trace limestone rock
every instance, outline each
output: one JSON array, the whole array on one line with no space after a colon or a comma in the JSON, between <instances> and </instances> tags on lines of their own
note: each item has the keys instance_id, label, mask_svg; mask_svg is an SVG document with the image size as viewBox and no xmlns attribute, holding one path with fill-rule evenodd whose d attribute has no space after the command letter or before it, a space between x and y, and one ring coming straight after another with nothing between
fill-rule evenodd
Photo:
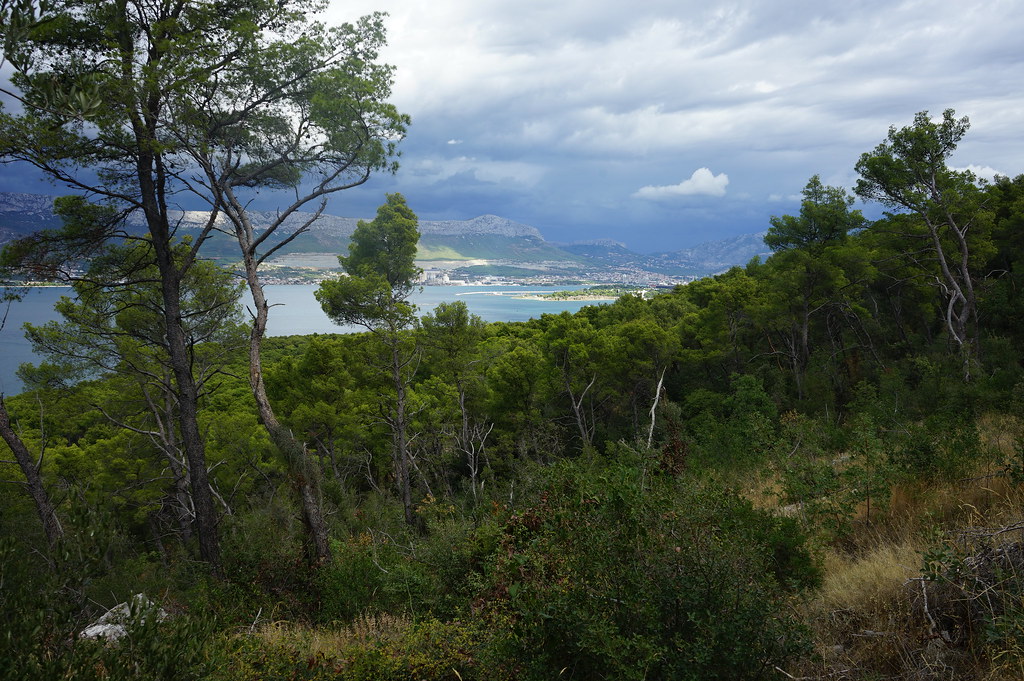
<instances>
[{"instance_id":1,"label":"limestone rock","mask_svg":"<svg viewBox=\"0 0 1024 681\"><path fill-rule=\"evenodd\" d=\"M129 624L135 616L141 616L144 622L146 617L155 615L158 621L163 621L168 615L164 610L159 608L143 594L135 594L129 602L121 603L115 606L93 623L80 632L80 638L98 639L102 638L108 641L117 641L127 633Z\"/></svg>"}]
</instances>

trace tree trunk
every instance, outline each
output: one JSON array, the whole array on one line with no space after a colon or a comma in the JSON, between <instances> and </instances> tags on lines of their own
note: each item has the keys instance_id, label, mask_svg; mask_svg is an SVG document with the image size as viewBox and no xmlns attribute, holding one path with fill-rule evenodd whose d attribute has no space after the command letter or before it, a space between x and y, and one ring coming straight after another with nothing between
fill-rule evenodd
<instances>
[{"instance_id":1,"label":"tree trunk","mask_svg":"<svg viewBox=\"0 0 1024 681\"><path fill-rule=\"evenodd\" d=\"M253 326L250 334L249 353L249 379L259 416L272 442L284 457L292 483L298 495L303 513L303 519L310 541L310 558L314 565L326 563L331 557L327 528L322 507L321 476L319 465L312 461L304 445L295 439L291 432L280 423L267 396L262 372L261 349L269 315L269 307L260 282L258 270L261 260L257 255L257 250L264 239L282 224L283 215L274 226L264 231L261 237L257 236L244 206L224 179L213 175L211 166L207 171L218 195L218 206L231 221L242 256L247 285L253 298ZM301 229L276 247L279 247L298 234Z\"/></svg>"},{"instance_id":2,"label":"tree trunk","mask_svg":"<svg viewBox=\"0 0 1024 681\"><path fill-rule=\"evenodd\" d=\"M411 527L418 527L418 521L414 511L411 495L410 464L408 446L408 426L406 422L406 400L405 383L401 375L402 363L399 348L399 340L395 331L389 341L391 346L392 362L392 377L396 391L395 412L393 430L394 460L399 493L403 506L405 522Z\"/></svg>"},{"instance_id":3,"label":"tree trunk","mask_svg":"<svg viewBox=\"0 0 1024 681\"><path fill-rule=\"evenodd\" d=\"M948 298L945 317L947 329L958 350L962 363L962 377L965 383L973 379L973 370L979 357L977 319L977 301L969 265L969 246L966 239L967 227L960 227L947 211L945 223L955 239L957 247L955 265L951 267L943 246L940 232L941 224L936 224L927 215L923 216L930 234L942 275L943 292Z\"/></svg>"},{"instance_id":4,"label":"tree trunk","mask_svg":"<svg viewBox=\"0 0 1024 681\"><path fill-rule=\"evenodd\" d=\"M577 397L572 385L571 368L567 359L560 366L562 376L566 392L569 397L574 418L581 437L583 450L586 451L590 449L592 441L593 426L588 422L586 412L584 408L584 403L587 394L596 382L597 374L595 373L587 385Z\"/></svg>"},{"instance_id":5,"label":"tree trunk","mask_svg":"<svg viewBox=\"0 0 1024 681\"><path fill-rule=\"evenodd\" d=\"M192 531L192 505L189 493L187 477L180 464L174 457L168 454L166 457L174 479L172 497L174 501L174 515L181 533L182 541L186 543L191 539Z\"/></svg>"},{"instance_id":6,"label":"tree trunk","mask_svg":"<svg viewBox=\"0 0 1024 681\"><path fill-rule=\"evenodd\" d=\"M267 396L262 372L261 355L261 345L266 330L269 308L257 275L257 264L250 254L246 253L245 261L246 277L254 302L255 310L249 350L250 385L256 402L259 415L272 441L285 458L292 481L298 493L303 511L303 519L310 541L312 562L317 565L327 562L331 556L327 527L323 514L319 467L311 458L303 445L279 422Z\"/></svg>"},{"instance_id":7,"label":"tree trunk","mask_svg":"<svg viewBox=\"0 0 1024 681\"><path fill-rule=\"evenodd\" d=\"M165 330L167 337L167 347L176 388L175 393L178 403L178 426L181 430L181 441L188 466L188 482L191 487L191 496L196 514L196 533L199 538L199 555L208 563L215 574L220 574L220 544L217 538L217 515L206 467L206 448L199 426L199 390L191 369L191 359L181 320L181 271L174 263L169 232L163 217L154 207L154 216L147 207L146 215L151 221L151 232L154 236L153 243L162 282Z\"/></svg>"},{"instance_id":8,"label":"tree trunk","mask_svg":"<svg viewBox=\"0 0 1024 681\"><path fill-rule=\"evenodd\" d=\"M164 104L163 94L154 81L140 91L136 91L135 54L136 47L126 4L118 3L114 29L121 48L119 64L126 93L134 93L135 99L127 113L134 138L135 170L138 181L138 196L150 235L160 276L167 348L175 381L179 425L188 466L201 558L209 564L213 573L220 576L220 554L216 526L216 513L208 481L204 445L198 424L198 391L192 372L191 358L181 316L181 280L192 262L175 263L173 251L173 236L167 216L166 171L159 151L158 130ZM159 49L152 49L146 57L150 64L158 65L163 55Z\"/></svg>"},{"instance_id":9,"label":"tree trunk","mask_svg":"<svg viewBox=\"0 0 1024 681\"><path fill-rule=\"evenodd\" d=\"M35 505L49 543L52 546L63 537L63 530L50 499L45 489L38 469L32 460L32 456L26 446L14 430L11 424L2 393L0 396L0 435L12 451L26 479L25 486Z\"/></svg>"},{"instance_id":10,"label":"tree trunk","mask_svg":"<svg viewBox=\"0 0 1024 681\"><path fill-rule=\"evenodd\" d=\"M209 563L214 574L220 575L220 553L217 532L217 516L207 472L204 444L198 423L198 391L191 368L190 356L187 347L180 314L180 290L177 272L163 274L166 330L170 359L177 389L179 427L188 467L188 472L201 559ZM166 266L171 270L168 250ZM166 249L157 248L159 261L159 252Z\"/></svg>"},{"instance_id":11,"label":"tree trunk","mask_svg":"<svg viewBox=\"0 0 1024 681\"><path fill-rule=\"evenodd\" d=\"M660 373L650 411L650 424L647 441L647 447L649 450L652 446L655 427L656 412L662 391L664 377L667 369L666 366Z\"/></svg>"}]
</instances>

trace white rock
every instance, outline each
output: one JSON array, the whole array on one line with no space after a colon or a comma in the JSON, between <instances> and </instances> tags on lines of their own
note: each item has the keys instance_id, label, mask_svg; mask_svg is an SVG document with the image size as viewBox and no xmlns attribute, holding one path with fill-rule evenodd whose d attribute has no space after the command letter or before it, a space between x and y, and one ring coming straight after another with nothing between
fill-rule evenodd
<instances>
[{"instance_id":1,"label":"white rock","mask_svg":"<svg viewBox=\"0 0 1024 681\"><path fill-rule=\"evenodd\" d=\"M144 594L135 594L131 600L131 604L127 602L121 603L112 608L90 625L80 632L80 637L94 639L103 638L109 641L115 641L123 637L127 632L127 624L131 619L133 608L136 613L144 611L148 613L153 611L154 605ZM163 621L169 615L162 609L156 607L155 612L157 621Z\"/></svg>"}]
</instances>

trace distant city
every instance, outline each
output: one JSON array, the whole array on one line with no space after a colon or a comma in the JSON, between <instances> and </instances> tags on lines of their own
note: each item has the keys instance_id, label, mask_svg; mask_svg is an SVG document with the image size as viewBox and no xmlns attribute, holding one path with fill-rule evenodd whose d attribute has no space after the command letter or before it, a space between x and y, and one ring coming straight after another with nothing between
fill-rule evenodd
<instances>
[{"instance_id":1,"label":"distant city","mask_svg":"<svg viewBox=\"0 0 1024 681\"><path fill-rule=\"evenodd\" d=\"M423 269L421 284L444 286L473 285L562 285L613 284L646 287L670 287L720 272L767 254L762 232L701 244L691 249L646 255L629 250L623 243L607 240L566 244L548 242L537 228L492 215L486 215L466 220L420 221L418 265ZM341 271L336 255L347 252L348 241L359 219L322 214L311 227L289 243L263 265L263 278L267 284L312 284L338 275ZM52 211L53 196L0 192L0 245L42 229L60 227ZM219 231L202 246L204 255L232 269L237 264L238 246L230 236ZM174 216L179 236L195 235L206 220L207 213L183 210ZM257 229L274 218L275 213L254 211L249 215ZM278 239L288 236L288 225L301 226L310 214L294 214ZM126 229L141 234L146 230L140 221L129 218Z\"/></svg>"}]
</instances>

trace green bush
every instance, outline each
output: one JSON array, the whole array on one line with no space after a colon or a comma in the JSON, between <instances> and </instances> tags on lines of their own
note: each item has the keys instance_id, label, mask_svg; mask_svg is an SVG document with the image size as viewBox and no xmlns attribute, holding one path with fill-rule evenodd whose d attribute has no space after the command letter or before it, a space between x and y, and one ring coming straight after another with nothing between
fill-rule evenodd
<instances>
[{"instance_id":1,"label":"green bush","mask_svg":"<svg viewBox=\"0 0 1024 681\"><path fill-rule=\"evenodd\" d=\"M377 596L381 589L385 569L379 565L375 555L379 552L370 535L365 533L345 541L332 541L332 562L320 568L316 576L316 583L321 595L321 620L327 622L351 619L368 610L373 610L379 607Z\"/></svg>"},{"instance_id":2,"label":"green bush","mask_svg":"<svg viewBox=\"0 0 1024 681\"><path fill-rule=\"evenodd\" d=\"M502 544L492 558L485 597L491 609L512 622L512 634L498 658L521 679L575 678L580 679L759 679L803 648L804 631L786 612L785 602L800 588L817 583L818 570L793 522L764 515L730 492L679 486L667 476L649 479L646 488L635 468L619 464L589 472L578 464L568 463L555 467L549 487L539 503L509 520Z\"/></svg>"},{"instance_id":3,"label":"green bush","mask_svg":"<svg viewBox=\"0 0 1024 681\"><path fill-rule=\"evenodd\" d=\"M480 582L485 560L496 548L500 527L492 518L473 519L464 515L451 504L427 498L416 511L425 518L426 534L419 537L404 527L393 533L364 531L332 544L333 560L318 571L316 582L321 598L320 620L324 622L343 622L366 612L400 614L416 617L429 616L450 619L464 615Z\"/></svg>"},{"instance_id":4,"label":"green bush","mask_svg":"<svg viewBox=\"0 0 1024 681\"><path fill-rule=\"evenodd\" d=\"M68 597L71 585L57 571L24 555L22 546L8 537L0 543L0 608L8 615L0 620L0 679L26 681L62 679L118 681L164 679L178 681L206 678L211 667L210 644L216 624L212 618L179 614L159 622L152 609L135 608L127 622L128 633L116 643L81 639L77 633L99 612L84 609L76 599Z\"/></svg>"},{"instance_id":5,"label":"green bush","mask_svg":"<svg viewBox=\"0 0 1024 681\"><path fill-rule=\"evenodd\" d=\"M906 478L933 481L950 481L970 474L972 469L987 458L994 459L994 453L986 451L974 418L941 413L927 418L923 424L909 424L901 428L892 445L890 457L895 468Z\"/></svg>"},{"instance_id":6,"label":"green bush","mask_svg":"<svg viewBox=\"0 0 1024 681\"><path fill-rule=\"evenodd\" d=\"M512 680L488 662L485 652L490 649L489 634L479 623L456 621L444 622L429 618L395 631L379 632L368 638L339 644L334 650L315 650L302 643L301 636L270 642L256 635L241 636L229 643L227 661L210 677L212 681L266 681L277 680L300 681L450 681L454 679L486 681Z\"/></svg>"},{"instance_id":7,"label":"green bush","mask_svg":"<svg viewBox=\"0 0 1024 681\"><path fill-rule=\"evenodd\" d=\"M778 426L778 413L775 405L765 391L762 381L753 375L733 374L731 378L731 394L723 396L701 388L691 392L684 401L683 413L695 447L695 462L698 468L709 467L723 474L732 476L741 475L763 461L775 439Z\"/></svg>"}]
</instances>

